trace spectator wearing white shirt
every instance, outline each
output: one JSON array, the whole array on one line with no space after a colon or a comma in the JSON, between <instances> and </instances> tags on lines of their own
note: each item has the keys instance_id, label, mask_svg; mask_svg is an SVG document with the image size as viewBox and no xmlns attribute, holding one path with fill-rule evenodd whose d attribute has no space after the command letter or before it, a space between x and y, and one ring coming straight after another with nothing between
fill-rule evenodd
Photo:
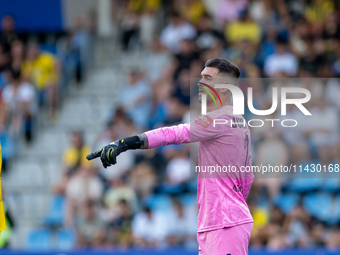
<instances>
[{"instance_id":1,"label":"spectator wearing white shirt","mask_svg":"<svg viewBox=\"0 0 340 255\"><path fill-rule=\"evenodd\" d=\"M167 67L170 63L171 59L171 55L167 49L161 42L159 37L154 37L152 41L150 43L150 49L146 58L146 62L148 67L148 78L150 82L154 82L162 78L162 76Z\"/></svg>"},{"instance_id":2,"label":"spectator wearing white shirt","mask_svg":"<svg viewBox=\"0 0 340 255\"><path fill-rule=\"evenodd\" d=\"M135 241L135 245L145 247L158 247L164 245L167 236L169 232L169 223L165 215L157 211L153 211L149 208L145 207L143 211L138 213L134 218L132 224L132 230Z\"/></svg>"},{"instance_id":3,"label":"spectator wearing white shirt","mask_svg":"<svg viewBox=\"0 0 340 255\"><path fill-rule=\"evenodd\" d=\"M180 52L180 42L185 39L194 39L196 35L196 31L194 27L183 19L178 13L173 13L171 17L171 20L169 25L165 27L161 34L161 40L163 44L169 48L171 52L175 54Z\"/></svg>"},{"instance_id":4,"label":"spectator wearing white shirt","mask_svg":"<svg viewBox=\"0 0 340 255\"><path fill-rule=\"evenodd\" d=\"M98 204L102 197L103 193L103 185L100 179L94 173L93 168L88 166L82 165L79 170L77 174L68 182L66 189L67 206L66 213L66 220L65 224L68 226L73 226L74 218L79 212L83 207L86 201L90 200Z\"/></svg>"},{"instance_id":5,"label":"spectator wearing white shirt","mask_svg":"<svg viewBox=\"0 0 340 255\"><path fill-rule=\"evenodd\" d=\"M189 248L196 248L197 244L196 238L197 232L197 224L196 220L197 216L197 211L195 207L190 206L184 207L178 200L174 200L174 210L170 211L168 220L170 228L170 232L167 239L170 246L177 246Z\"/></svg>"},{"instance_id":6,"label":"spectator wearing white shirt","mask_svg":"<svg viewBox=\"0 0 340 255\"><path fill-rule=\"evenodd\" d=\"M146 128L150 112L151 103L150 102L151 93L149 84L144 80L141 73L133 69L128 75L128 80L127 85L123 89L120 96L121 104L127 114L133 121L136 126L142 129Z\"/></svg>"},{"instance_id":7,"label":"spectator wearing white shirt","mask_svg":"<svg viewBox=\"0 0 340 255\"><path fill-rule=\"evenodd\" d=\"M7 124L10 131L13 135L18 135L23 129L26 139L27 143L31 141L32 133L32 122L37 110L36 105L36 95L34 87L30 84L26 82L22 82L20 72L18 71L11 71L11 83L5 87L2 93L2 100L4 103L4 118L3 122Z\"/></svg>"},{"instance_id":8,"label":"spectator wearing white shirt","mask_svg":"<svg viewBox=\"0 0 340 255\"><path fill-rule=\"evenodd\" d=\"M171 161L167 164L166 171L166 176L167 182L171 185L179 185L189 180L190 178L190 171L191 163L190 158L186 155L184 146L178 150L174 149L174 158L170 160Z\"/></svg>"},{"instance_id":9,"label":"spectator wearing white shirt","mask_svg":"<svg viewBox=\"0 0 340 255\"><path fill-rule=\"evenodd\" d=\"M282 72L290 76L294 76L296 74L298 67L298 62L295 56L289 52L287 51L285 43L279 41L277 45L276 51L274 54L270 55L265 59L264 68L265 74L270 77L275 77L278 73Z\"/></svg>"}]
</instances>

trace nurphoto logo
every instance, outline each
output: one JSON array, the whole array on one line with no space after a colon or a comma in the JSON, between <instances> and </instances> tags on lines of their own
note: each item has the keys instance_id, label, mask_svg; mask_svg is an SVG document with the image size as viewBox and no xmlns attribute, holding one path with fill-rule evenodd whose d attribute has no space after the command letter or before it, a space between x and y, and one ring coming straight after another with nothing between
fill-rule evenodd
<instances>
[{"instance_id":1,"label":"nurphoto logo","mask_svg":"<svg viewBox=\"0 0 340 255\"><path fill-rule=\"evenodd\" d=\"M310 91L304 88L281 87L281 116L286 116L286 111L288 103L289 104L295 105L304 115L308 116L312 115L306 108L303 104L307 103L311 99L311 95ZM214 88L226 88L230 90L233 99L232 103L233 107L233 115L244 115L245 111L244 107L245 103L245 98L243 93L241 89L235 85L227 84L216 84ZM259 110L254 108L253 99L253 89L250 87L248 87L247 92L247 103L249 111L255 115L261 116L265 116L270 115L275 112L278 106L278 88L273 87L272 92L272 105L270 109L264 110ZM208 94L203 94L202 93L201 110L201 114L206 116L207 112L207 95L211 97L216 105L218 105L213 95L208 90L200 88ZM261 127L264 125L264 121L261 119L252 119L247 122L250 127ZM283 127L294 127L298 124L296 120L292 119L285 119L280 122ZM218 119L214 119L213 122L214 126L218 124L228 124L228 120ZM220 104L222 105L221 99L216 91L212 86L206 84L200 83L203 85L208 87L216 95L219 100ZM288 93L301 94L305 96L302 98L287 98ZM266 121L272 122L272 127L274 127L274 121L281 121L278 119L266 119ZM295 123L292 125L287 125L287 122ZM231 121L230 125L241 124L239 123L232 123ZM251 124L258 121L259 125ZM243 125L245 126L245 122Z\"/></svg>"}]
</instances>

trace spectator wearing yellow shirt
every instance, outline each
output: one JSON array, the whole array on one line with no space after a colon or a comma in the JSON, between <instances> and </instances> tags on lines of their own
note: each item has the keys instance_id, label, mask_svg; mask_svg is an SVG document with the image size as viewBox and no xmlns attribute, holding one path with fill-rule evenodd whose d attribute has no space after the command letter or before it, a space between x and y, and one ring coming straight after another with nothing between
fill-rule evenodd
<instances>
[{"instance_id":1,"label":"spectator wearing yellow shirt","mask_svg":"<svg viewBox=\"0 0 340 255\"><path fill-rule=\"evenodd\" d=\"M180 5L179 10L180 14L184 17L190 22L194 24L198 23L198 22L201 18L206 12L206 10L204 4L199 0L183 0L185 1L180 1Z\"/></svg>"},{"instance_id":2,"label":"spectator wearing yellow shirt","mask_svg":"<svg viewBox=\"0 0 340 255\"><path fill-rule=\"evenodd\" d=\"M57 84L59 69L59 63L54 55L50 53L46 52L41 52L38 45L35 43L31 43L27 49L27 54L22 66L22 73L25 79L35 85L38 91L38 97L40 106L46 105L49 106L53 114L55 113L57 105L58 92L57 88Z\"/></svg>"},{"instance_id":3,"label":"spectator wearing yellow shirt","mask_svg":"<svg viewBox=\"0 0 340 255\"><path fill-rule=\"evenodd\" d=\"M159 8L161 1L159 0L130 0L128 4L128 9L129 11L138 12L151 11L155 11Z\"/></svg>"},{"instance_id":4,"label":"spectator wearing yellow shirt","mask_svg":"<svg viewBox=\"0 0 340 255\"><path fill-rule=\"evenodd\" d=\"M233 22L226 26L225 33L226 40L232 43L237 43L243 40L247 40L255 44L259 44L261 37L261 29L258 23L254 22L250 17L248 13L248 12L245 11L240 13L239 19Z\"/></svg>"},{"instance_id":5,"label":"spectator wearing yellow shirt","mask_svg":"<svg viewBox=\"0 0 340 255\"><path fill-rule=\"evenodd\" d=\"M334 10L334 4L332 1L326 0L313 0L311 4L306 8L305 15L306 19L310 22L315 23L320 23L324 21Z\"/></svg>"},{"instance_id":6,"label":"spectator wearing yellow shirt","mask_svg":"<svg viewBox=\"0 0 340 255\"><path fill-rule=\"evenodd\" d=\"M71 146L64 151L63 155L62 174L61 179L54 187L55 193L60 194L64 194L66 186L69 180L78 170L80 166L91 167L92 164L87 160L86 161L86 156L91 152L91 148L84 144L82 132L78 131L73 131L71 135Z\"/></svg>"}]
</instances>

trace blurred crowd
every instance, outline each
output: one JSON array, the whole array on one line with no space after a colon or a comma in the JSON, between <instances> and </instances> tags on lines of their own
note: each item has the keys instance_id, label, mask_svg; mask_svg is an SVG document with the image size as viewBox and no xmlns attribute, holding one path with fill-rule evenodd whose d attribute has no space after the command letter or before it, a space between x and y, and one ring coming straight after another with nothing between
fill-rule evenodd
<instances>
[{"instance_id":1,"label":"blurred crowd","mask_svg":"<svg viewBox=\"0 0 340 255\"><path fill-rule=\"evenodd\" d=\"M330 0L277 0L176 0L169 1L151 0L113 1L112 20L119 30L122 50L128 52L138 49L146 52L145 66L131 69L127 74L126 83L120 94L121 100L107 121L107 126L91 146L87 145L80 130L71 134L71 146L65 151L60 181L53 186L55 193L66 197L65 226L77 229L77 245L81 247L105 246L116 247L195 247L197 205L195 201L196 187L194 178L190 178L191 160L188 145L170 146L152 150L126 152L120 155L117 165L104 170L99 161L91 164L85 158L92 148L97 149L115 140L156 128L190 121L190 78L198 78L205 62L213 57L225 57L236 63L241 71L240 87L245 93L248 86L253 88L255 109L270 109L272 87L291 86L305 87L312 92L312 99L306 106L318 120L325 118L327 121L306 121L294 107L288 107L287 118L300 120L298 128L290 129L265 127L252 130L252 146L253 164L284 165L312 160L327 164L340 159L339 120L339 109L340 84L336 77L340 76L340 25L339 2ZM287 185L282 178L263 178L259 176L255 180L248 202L255 221L250 246L255 247L267 246L274 249L289 247L340 247L339 219L331 224L319 219L310 213L302 203L305 193L296 192L299 199L289 210L284 210L275 201ZM340 189L339 183L330 195L335 199ZM247 111L246 118L254 117ZM280 116L265 116L275 118Z\"/></svg>"},{"instance_id":2,"label":"blurred crowd","mask_svg":"<svg viewBox=\"0 0 340 255\"><path fill-rule=\"evenodd\" d=\"M83 18L79 17L76 22L74 29L67 34L57 34L51 37L43 33L30 34L17 32L15 26L15 21L12 16L8 15L1 18L0 49L0 139L2 146L3 166L3 170L6 170L7 162L14 156L14 152L21 141L30 144L34 138L37 129L40 123L44 123L45 119L52 121L56 120L58 110L62 105L62 101L68 90L69 84L74 81L78 84L82 82L86 65L88 61L88 53L91 46L91 30L89 25L84 23Z\"/></svg>"},{"instance_id":3,"label":"blurred crowd","mask_svg":"<svg viewBox=\"0 0 340 255\"><path fill-rule=\"evenodd\" d=\"M304 87L311 91L312 99L306 106L314 116L309 122L302 118L298 109L288 107L286 117L301 120L296 129L284 129L280 126L252 129L252 151L253 165L260 164L285 165L314 160L326 164L340 160L339 119L340 74L340 15L339 0L227 0L117 0L112 2L112 22L118 28L122 50L128 53L137 50L145 51L145 66L129 70L120 96L121 102L115 105L106 126L97 138L95 144L87 144L81 131L74 131L70 136L70 147L65 150L59 180L53 187L54 193L67 199L63 226L77 230L77 246L82 247L108 246L113 247L180 247L195 248L197 208L195 200L196 180L190 176L192 162L189 145L172 146L151 150L126 152L119 156L117 165L104 169L99 162L90 163L85 158L88 153L118 139L141 133L147 130L190 121L190 78L198 78L206 61L215 57L225 57L237 64L241 71L240 87L245 92L248 87L253 87L254 107L258 109L269 109L272 102L272 87L291 86ZM58 106L58 88L60 74L71 53L82 51L86 34L80 21L79 28L72 33L65 44L66 53L60 58L41 51L37 44L23 44L16 35L13 21L8 17L2 21L0 68L1 74L0 85L1 91L0 132L21 133L30 141L38 106L45 105L53 113ZM286 191L284 178L262 178L257 175L248 199L249 207L254 218L254 226L250 246L255 247L269 247L275 249L290 247L340 247L339 219L331 224L311 213L302 201L308 193L317 191L320 187L302 192L294 191L299 199L290 210L283 210L275 199ZM334 200L338 197L340 188L339 182L328 194ZM77 80L81 81L80 74L76 63ZM251 113L247 112L245 118L252 118ZM73 59L79 64L79 56ZM282 118L275 116L265 116L269 118Z\"/></svg>"}]
</instances>

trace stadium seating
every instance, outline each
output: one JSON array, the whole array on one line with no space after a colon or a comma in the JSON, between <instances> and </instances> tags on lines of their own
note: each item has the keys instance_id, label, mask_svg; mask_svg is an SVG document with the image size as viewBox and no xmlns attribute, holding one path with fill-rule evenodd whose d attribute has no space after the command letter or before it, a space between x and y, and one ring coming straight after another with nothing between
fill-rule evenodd
<instances>
[{"instance_id":1,"label":"stadium seating","mask_svg":"<svg viewBox=\"0 0 340 255\"><path fill-rule=\"evenodd\" d=\"M51 227L58 226L62 225L64 217L64 210L65 202L65 198L61 196L55 196L52 201L52 205L51 206L48 214L44 220L44 224Z\"/></svg>"},{"instance_id":2,"label":"stadium seating","mask_svg":"<svg viewBox=\"0 0 340 255\"><path fill-rule=\"evenodd\" d=\"M340 195L337 195L334 200L331 208L329 208L331 211L331 215L329 217L325 222L330 225L334 225L339 224L340 220Z\"/></svg>"},{"instance_id":3,"label":"stadium seating","mask_svg":"<svg viewBox=\"0 0 340 255\"><path fill-rule=\"evenodd\" d=\"M35 251L40 250L38 251L48 250L52 248L52 235L51 231L44 229L34 229L29 233L25 247L25 249L32 251Z\"/></svg>"},{"instance_id":4,"label":"stadium seating","mask_svg":"<svg viewBox=\"0 0 340 255\"><path fill-rule=\"evenodd\" d=\"M333 192L338 192L340 189L340 173L339 171L334 169L331 172L329 168L326 172L326 178L324 181L322 188L323 190ZM331 165L340 164L340 162L338 161L332 161L329 166Z\"/></svg>"},{"instance_id":5,"label":"stadium seating","mask_svg":"<svg viewBox=\"0 0 340 255\"><path fill-rule=\"evenodd\" d=\"M62 229L58 231L56 235L56 248L59 250L70 250L74 248L76 244L76 235L74 231L70 229Z\"/></svg>"},{"instance_id":6,"label":"stadium seating","mask_svg":"<svg viewBox=\"0 0 340 255\"><path fill-rule=\"evenodd\" d=\"M184 206L189 206L195 204L196 204L197 199L197 195L195 194L185 194L180 197L180 201L183 205Z\"/></svg>"},{"instance_id":7,"label":"stadium seating","mask_svg":"<svg viewBox=\"0 0 340 255\"><path fill-rule=\"evenodd\" d=\"M196 194L197 190L197 183L198 185L197 180L198 179L194 178L190 180L189 180L188 184L188 188L190 192L195 192Z\"/></svg>"},{"instance_id":8,"label":"stadium seating","mask_svg":"<svg viewBox=\"0 0 340 255\"><path fill-rule=\"evenodd\" d=\"M333 199L331 194L324 192L319 192L317 193L312 193L305 195L305 196L303 200L303 205L306 210L313 216L322 221L325 222L329 221L333 216L332 214L333 212L332 208L333 206Z\"/></svg>"},{"instance_id":9,"label":"stadium seating","mask_svg":"<svg viewBox=\"0 0 340 255\"><path fill-rule=\"evenodd\" d=\"M170 196L158 194L154 194L156 195L152 195L147 198L146 199L145 204L151 208L153 210L161 211L165 211L169 210L172 206L172 201L170 197Z\"/></svg>"},{"instance_id":10,"label":"stadium seating","mask_svg":"<svg viewBox=\"0 0 340 255\"><path fill-rule=\"evenodd\" d=\"M6 133L2 132L0 132L0 142L2 149L2 158L5 160L11 158L14 150L13 146L14 146L11 139Z\"/></svg>"},{"instance_id":11,"label":"stadium seating","mask_svg":"<svg viewBox=\"0 0 340 255\"><path fill-rule=\"evenodd\" d=\"M298 194L294 193L283 193L274 198L274 204L277 206L286 214L290 213L293 208L298 204L300 198Z\"/></svg>"},{"instance_id":12,"label":"stadium seating","mask_svg":"<svg viewBox=\"0 0 340 255\"><path fill-rule=\"evenodd\" d=\"M297 164L297 168L295 173L293 173L293 179L291 179L286 187L287 190L291 191L295 191L301 193L303 193L317 190L322 187L323 182L324 181L320 178L322 173L316 171L312 172L311 170L306 171L305 168L307 166L311 167L311 164L318 165L320 162L316 160L312 160L308 161L304 161ZM302 169L301 171L299 165L301 165Z\"/></svg>"}]
</instances>

